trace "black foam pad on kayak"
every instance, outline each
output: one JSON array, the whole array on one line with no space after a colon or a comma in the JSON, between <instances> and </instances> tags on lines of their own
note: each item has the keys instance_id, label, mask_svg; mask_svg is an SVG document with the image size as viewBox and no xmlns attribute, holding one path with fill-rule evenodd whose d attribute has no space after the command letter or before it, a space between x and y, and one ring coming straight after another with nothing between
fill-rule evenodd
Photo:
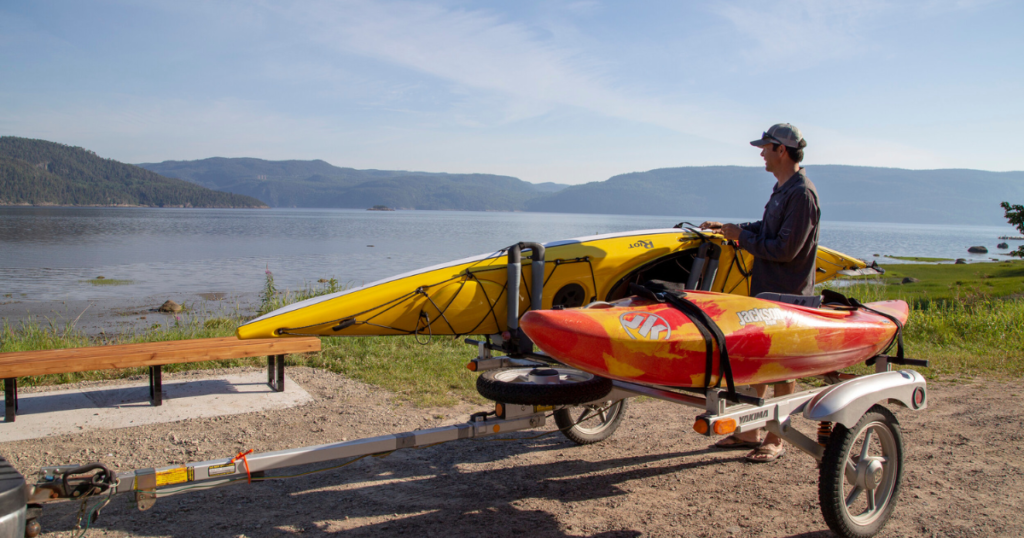
<instances>
[{"instance_id":1,"label":"black foam pad on kayak","mask_svg":"<svg viewBox=\"0 0 1024 538\"><path fill-rule=\"evenodd\" d=\"M790 294L784 294L768 292L758 293L757 298L777 302L796 305L811 308L819 308L822 303L822 297L818 295L810 296Z\"/></svg>"}]
</instances>

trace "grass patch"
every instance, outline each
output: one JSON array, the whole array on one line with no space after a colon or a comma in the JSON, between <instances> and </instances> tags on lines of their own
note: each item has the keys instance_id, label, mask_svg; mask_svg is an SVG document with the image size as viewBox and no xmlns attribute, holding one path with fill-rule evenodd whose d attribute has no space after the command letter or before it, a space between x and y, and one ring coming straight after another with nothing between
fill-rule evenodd
<instances>
[{"instance_id":1,"label":"grass patch","mask_svg":"<svg viewBox=\"0 0 1024 538\"><path fill-rule=\"evenodd\" d=\"M477 374L468 370L465 365L475 354L476 349L453 337L433 336L420 345L412 336L391 336L385 337L322 338L323 350L320 354L293 358L296 364L329 370L398 393L416 405L441 407L453 405L461 401L484 402L475 389Z\"/></svg>"},{"instance_id":2,"label":"grass patch","mask_svg":"<svg viewBox=\"0 0 1024 538\"><path fill-rule=\"evenodd\" d=\"M918 257L896 256L886 255L887 258L901 260L905 261L922 262L944 262L955 261L951 258L938 258L922 257Z\"/></svg>"},{"instance_id":3,"label":"grass patch","mask_svg":"<svg viewBox=\"0 0 1024 538\"><path fill-rule=\"evenodd\" d=\"M96 278L98 279L93 279L81 281L80 282L98 286L117 286L134 284L134 280L105 279L107 278Z\"/></svg>"},{"instance_id":4,"label":"grass patch","mask_svg":"<svg viewBox=\"0 0 1024 538\"><path fill-rule=\"evenodd\" d=\"M998 298L1024 295L1024 261L1008 261L961 264L893 264L882 266L886 273L881 277L855 277L833 281L839 283L864 282L873 285L883 284L891 298L899 298L916 305L925 305L933 303L952 303L968 297L981 297ZM919 281L903 284L903 280L909 276ZM848 287L836 288L840 292L847 293Z\"/></svg>"}]
</instances>

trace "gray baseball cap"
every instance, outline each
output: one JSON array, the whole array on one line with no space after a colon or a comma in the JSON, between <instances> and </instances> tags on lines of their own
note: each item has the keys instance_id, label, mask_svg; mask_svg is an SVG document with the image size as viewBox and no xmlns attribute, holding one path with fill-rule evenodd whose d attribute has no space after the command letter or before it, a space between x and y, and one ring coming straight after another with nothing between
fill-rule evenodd
<instances>
[{"instance_id":1,"label":"gray baseball cap","mask_svg":"<svg viewBox=\"0 0 1024 538\"><path fill-rule=\"evenodd\" d=\"M772 126L762 134L762 138L750 142L751 146L762 147L771 144L780 144L792 148L802 148L806 146L808 142L803 138L799 129L788 123L780 123Z\"/></svg>"}]
</instances>

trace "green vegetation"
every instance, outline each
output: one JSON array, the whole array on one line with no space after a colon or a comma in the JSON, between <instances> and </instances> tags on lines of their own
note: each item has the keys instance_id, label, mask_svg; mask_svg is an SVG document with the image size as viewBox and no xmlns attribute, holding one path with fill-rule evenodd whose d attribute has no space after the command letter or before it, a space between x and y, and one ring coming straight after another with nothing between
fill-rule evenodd
<instances>
[{"instance_id":1,"label":"green vegetation","mask_svg":"<svg viewBox=\"0 0 1024 538\"><path fill-rule=\"evenodd\" d=\"M248 196L215 191L182 180L168 178L138 167L99 157L90 150L41 140L5 136L0 138L0 205L75 205L98 206L199 207L267 207L264 203Z\"/></svg>"},{"instance_id":2,"label":"green vegetation","mask_svg":"<svg viewBox=\"0 0 1024 538\"><path fill-rule=\"evenodd\" d=\"M475 349L463 343L461 338L441 337L421 338L424 344L418 343L414 337L323 338L323 350L320 355L298 360L296 364L327 369L361 381L379 386L401 395L416 404L424 406L448 406L464 401L484 402L475 389L476 375L464 366L474 355Z\"/></svg>"},{"instance_id":3,"label":"green vegetation","mask_svg":"<svg viewBox=\"0 0 1024 538\"><path fill-rule=\"evenodd\" d=\"M1024 233L1024 206L1016 204L1012 205L1005 201L1000 204L1004 211L1004 215L1008 222L1016 227L1019 232ZM1024 258L1024 245L1021 245L1016 249L1008 254L1011 256L1020 257Z\"/></svg>"},{"instance_id":4,"label":"green vegetation","mask_svg":"<svg viewBox=\"0 0 1024 538\"><path fill-rule=\"evenodd\" d=\"M265 285L260 294L260 305L257 314L262 315L285 306L311 298L335 293L345 290L347 286L340 285L335 278L321 279L314 285L308 285L302 290L282 292L276 289L272 272L268 268L265 273Z\"/></svg>"},{"instance_id":5,"label":"green vegetation","mask_svg":"<svg viewBox=\"0 0 1024 538\"><path fill-rule=\"evenodd\" d=\"M885 257L898 260L918 262L929 262L931 263L955 261L951 258L940 258L918 257L896 256L886 255Z\"/></svg>"},{"instance_id":6,"label":"green vegetation","mask_svg":"<svg viewBox=\"0 0 1024 538\"><path fill-rule=\"evenodd\" d=\"M835 281L835 286L853 281L884 285L893 298L900 298L918 306L925 306L934 302L945 304L976 297L995 298L1012 297L1024 295L1024 262L1010 260L1001 262L961 264L893 264L882 266L886 273L881 277L857 277ZM920 280L912 283L901 284L907 277Z\"/></svg>"},{"instance_id":7,"label":"green vegetation","mask_svg":"<svg viewBox=\"0 0 1024 538\"><path fill-rule=\"evenodd\" d=\"M129 285L134 283L134 281L130 280L109 279L103 278L98 278L82 281L81 282L99 286L112 286Z\"/></svg>"}]
</instances>

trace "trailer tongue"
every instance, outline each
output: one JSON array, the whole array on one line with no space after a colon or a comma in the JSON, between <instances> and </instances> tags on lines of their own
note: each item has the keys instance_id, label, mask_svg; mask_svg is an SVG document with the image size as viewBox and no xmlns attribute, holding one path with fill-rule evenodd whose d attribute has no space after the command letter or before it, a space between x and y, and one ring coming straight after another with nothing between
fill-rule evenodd
<instances>
[{"instance_id":1,"label":"trailer tongue","mask_svg":"<svg viewBox=\"0 0 1024 538\"><path fill-rule=\"evenodd\" d=\"M560 432L581 445L596 442L612 435L624 417L627 398L645 396L701 409L693 428L703 436L720 435L766 427L820 462L821 504L826 521L840 536L872 536L887 520L898 497L903 461L903 442L898 423L880 403L895 402L915 410L926 408L926 381L914 371L889 371L887 356L876 359L877 374L859 377L832 375L837 384L755 403L728 404L726 390L713 389L702 395L660 387L615 381L605 395L595 400L570 404L546 405L519 403L521 394L535 395L537 386L559 399L593 376L580 372L571 373L531 357L493 357L485 343L472 341L482 352L470 363L471 369L498 368L510 402L496 402L493 410L473 414L466 423L342 442L263 453L245 453L208 461L114 473L102 464L44 467L33 484L20 490L29 492L26 500L18 500L18 509L0 515L0 538L33 537L40 533L39 517L43 503L65 500L81 502L79 527L84 531L94 523L101 510L115 495L128 494L142 511L166 497L218 487L289 478L267 472L298 466L331 463L320 470L336 469L367 456L383 456L400 449L420 448L457 440L483 437L545 427L552 416L559 427L541 435ZM792 427L792 419L801 415L820 424L818 439L811 439ZM6 508L5 498L0 491L0 508Z\"/></svg>"}]
</instances>

